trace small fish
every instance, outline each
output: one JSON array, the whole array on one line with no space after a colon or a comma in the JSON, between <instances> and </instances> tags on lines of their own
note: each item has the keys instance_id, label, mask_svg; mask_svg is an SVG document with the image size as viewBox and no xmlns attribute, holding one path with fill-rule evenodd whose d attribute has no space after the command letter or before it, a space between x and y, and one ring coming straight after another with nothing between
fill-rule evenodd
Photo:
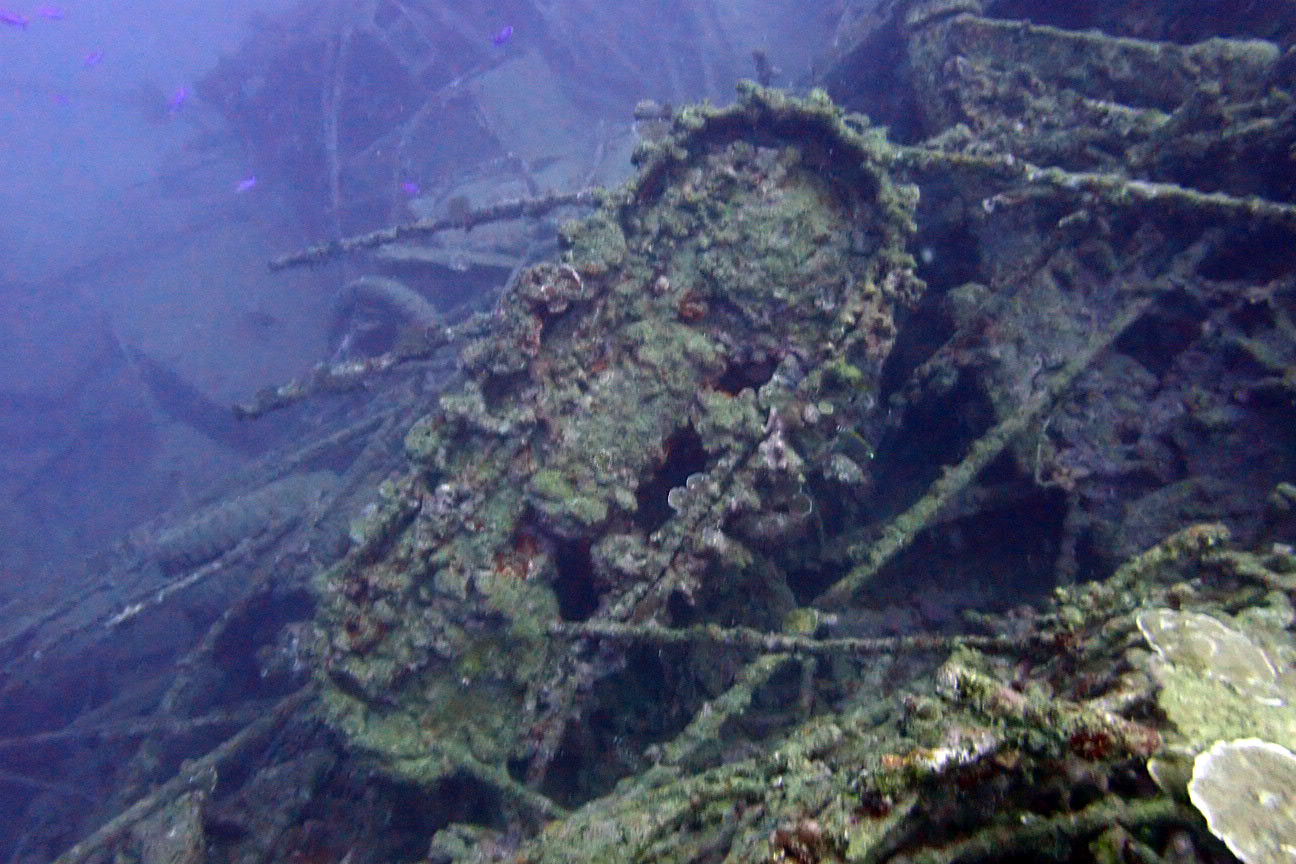
<instances>
[{"instance_id":1,"label":"small fish","mask_svg":"<svg viewBox=\"0 0 1296 864\"><path fill-rule=\"evenodd\" d=\"M420 186L416 183L411 181L402 182L402 188L406 195L412 198L417 197L420 193Z\"/></svg>"},{"instance_id":2,"label":"small fish","mask_svg":"<svg viewBox=\"0 0 1296 864\"><path fill-rule=\"evenodd\" d=\"M174 114L179 112L189 95L188 87L181 85L174 93L168 102L168 113Z\"/></svg>"},{"instance_id":3,"label":"small fish","mask_svg":"<svg viewBox=\"0 0 1296 864\"><path fill-rule=\"evenodd\" d=\"M36 12L36 15L47 20L63 20L67 14L62 7L47 4L39 7Z\"/></svg>"},{"instance_id":4,"label":"small fish","mask_svg":"<svg viewBox=\"0 0 1296 864\"><path fill-rule=\"evenodd\" d=\"M236 194L244 193L255 187L257 183L257 179L254 175L250 175L238 181L233 190Z\"/></svg>"},{"instance_id":5,"label":"small fish","mask_svg":"<svg viewBox=\"0 0 1296 864\"><path fill-rule=\"evenodd\" d=\"M502 46L508 43L513 35L514 29L512 25L506 25L494 34L492 38L492 43L496 46Z\"/></svg>"},{"instance_id":6,"label":"small fish","mask_svg":"<svg viewBox=\"0 0 1296 864\"><path fill-rule=\"evenodd\" d=\"M97 66L103 59L104 55L102 51L98 50L94 50L86 54L83 59L83 68L91 68Z\"/></svg>"},{"instance_id":7,"label":"small fish","mask_svg":"<svg viewBox=\"0 0 1296 864\"><path fill-rule=\"evenodd\" d=\"M11 27L26 30L30 22L28 18L20 13L10 10L0 9L0 22Z\"/></svg>"}]
</instances>

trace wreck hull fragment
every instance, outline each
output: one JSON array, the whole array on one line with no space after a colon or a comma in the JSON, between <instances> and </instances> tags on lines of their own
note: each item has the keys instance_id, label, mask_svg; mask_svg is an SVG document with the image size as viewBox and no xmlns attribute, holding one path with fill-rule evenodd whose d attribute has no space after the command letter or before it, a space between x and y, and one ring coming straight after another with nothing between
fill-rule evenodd
<instances>
[{"instance_id":1,"label":"wreck hull fragment","mask_svg":"<svg viewBox=\"0 0 1296 864\"><path fill-rule=\"evenodd\" d=\"M358 549L321 579L320 666L326 715L386 771L423 784L465 773L542 813L551 806L537 795L568 725L598 701L577 697L618 667L620 657L555 640L549 632L563 620L670 622L679 611L769 627L794 608L798 570L822 557L824 514L857 507L867 490L867 467L856 462L880 370L893 339L895 309L915 299L921 287L905 249L915 195L887 176L885 140L861 118L845 116L820 94L803 101L751 86L731 108L688 108L675 118L673 134L638 152L639 175L589 218L565 228L562 258L524 270L496 307L491 333L463 349L464 383L409 433L410 473L388 485L386 503L370 519Z\"/></svg>"}]
</instances>

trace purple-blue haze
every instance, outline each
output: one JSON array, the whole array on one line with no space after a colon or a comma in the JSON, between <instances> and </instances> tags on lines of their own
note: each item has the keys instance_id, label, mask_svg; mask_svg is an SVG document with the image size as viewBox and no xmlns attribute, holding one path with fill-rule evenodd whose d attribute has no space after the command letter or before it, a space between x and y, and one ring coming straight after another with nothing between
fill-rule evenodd
<instances>
[{"instance_id":1,"label":"purple-blue haze","mask_svg":"<svg viewBox=\"0 0 1296 864\"><path fill-rule=\"evenodd\" d=\"M323 21L351 6L302 6L294 0L174 0L156 10L123 0L60 5L12 2L0 16L0 199L0 500L0 568L20 574L67 566L239 462L235 454L182 437L127 355L144 350L215 401L227 403L316 363L325 329L319 297L304 299L296 293L321 290L304 277L268 277L264 259L341 227L322 205L305 221L293 195L324 180L328 170L307 156L318 133L285 110L241 128L203 96L199 82L252 37L273 46L276 18L292 13ZM589 16L548 13L572 32L542 31L536 7L513 1L487 11L468 57L448 63L444 72L453 88L474 77L489 83L495 63L526 63L536 52L585 62L569 71L574 92L598 94L597 116L561 118L550 105L552 82L537 81L533 97L512 88L483 96L483 110L513 124L531 113L551 137L586 128L629 128L629 109L640 97L725 100L737 78L751 75L748 44L785 52L804 76L822 30L794 31L779 4L751 1L754 12L690 25L678 0L659 0L659 8L623 1ZM406 167L373 192L397 207L382 218L412 216L430 191L478 156L474 144L451 137L433 147L437 163ZM668 77L654 64L616 59L613 41L648 55L689 47ZM529 164L551 164L564 145L586 152L598 142L575 139L524 155ZM421 96L411 84L408 93L373 110L378 120L393 121ZM690 56L715 51L720 74L693 74ZM250 95L265 81L260 69L247 68L239 85ZM289 78L274 85L287 93L296 86ZM557 43L564 37L577 42L575 53ZM315 91L302 97L309 106L321 98ZM591 70L608 78L592 87Z\"/></svg>"},{"instance_id":2,"label":"purple-blue haze","mask_svg":"<svg viewBox=\"0 0 1296 864\"><path fill-rule=\"evenodd\" d=\"M330 353L330 309L341 271L269 274L268 259L328 237L427 215L437 193L467 185L483 164L528 171L544 183L585 183L592 169L570 167L598 155L601 181L615 182L629 170L633 105L644 97L679 103L730 98L737 79L751 76L751 48L767 49L788 72L784 85L806 76L828 30L773 0L744 0L726 13L691 14L689 0L610 0L595 7L503 0L472 19L451 0L406 0L405 6L442 11L447 31L459 26L462 52L418 78L350 56L360 95L336 107L355 119L329 131L305 117L333 97L310 76L337 58L300 36L370 7L341 0L70 0L63 4L7 0L0 10L0 622L15 602L79 597L98 573L86 559L140 538L142 523L168 510L179 512L261 454L276 433L276 421L239 425L227 407L262 388L299 377ZM349 186L329 176L329 152L384 159L397 123L418 131L418 162L394 163ZM12 860L11 814L22 812L28 789L0 779L0 861ZM453 124L480 121L495 130L498 140L457 133ZM238 53L255 39L264 61ZM293 62L273 65L277 49ZM468 93L477 107L464 114Z\"/></svg>"}]
</instances>

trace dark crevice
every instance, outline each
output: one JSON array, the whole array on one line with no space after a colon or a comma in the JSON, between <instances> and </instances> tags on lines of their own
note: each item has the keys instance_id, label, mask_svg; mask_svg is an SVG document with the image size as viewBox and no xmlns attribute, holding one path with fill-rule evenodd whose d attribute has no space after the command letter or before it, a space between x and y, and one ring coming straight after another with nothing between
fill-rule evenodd
<instances>
[{"instance_id":1,"label":"dark crevice","mask_svg":"<svg viewBox=\"0 0 1296 864\"><path fill-rule=\"evenodd\" d=\"M661 527L669 519L673 512L668 503L668 494L672 488L684 485L688 476L704 470L707 466L707 456L700 437L690 426L684 426L674 432L667 440L664 447L665 455L659 468L648 480L640 485L636 493L638 507L635 514L636 525L649 534Z\"/></svg>"},{"instance_id":2,"label":"dark crevice","mask_svg":"<svg viewBox=\"0 0 1296 864\"><path fill-rule=\"evenodd\" d=\"M744 389L751 388L758 388L770 380L777 366L777 358L769 357L762 360L732 360L715 383L715 389L730 395L736 395Z\"/></svg>"},{"instance_id":3,"label":"dark crevice","mask_svg":"<svg viewBox=\"0 0 1296 864\"><path fill-rule=\"evenodd\" d=\"M1163 298L1156 309L1135 322L1117 339L1116 346L1118 350L1137 361L1156 376L1161 377L1170 369L1177 357L1201 336L1201 324L1207 312L1192 298L1184 294L1172 294Z\"/></svg>"},{"instance_id":4,"label":"dark crevice","mask_svg":"<svg viewBox=\"0 0 1296 864\"><path fill-rule=\"evenodd\" d=\"M559 605L559 613L564 621L585 621L596 611L600 599L594 583L594 571L589 541L585 539L559 540L555 550L555 564L557 572L554 585Z\"/></svg>"},{"instance_id":5,"label":"dark crevice","mask_svg":"<svg viewBox=\"0 0 1296 864\"><path fill-rule=\"evenodd\" d=\"M668 594L666 608L669 625L673 627L683 627L693 625L697 620L696 609L692 601L683 591L675 590Z\"/></svg>"},{"instance_id":6,"label":"dark crevice","mask_svg":"<svg viewBox=\"0 0 1296 864\"><path fill-rule=\"evenodd\" d=\"M898 422L889 426L876 447L876 457L871 466L874 487L873 510L880 520L899 513L918 497L940 473L942 465L958 463L964 456L968 447L995 422L995 413L988 396L981 390L975 377L967 370L961 370L953 386L924 396L922 400L906 405Z\"/></svg>"},{"instance_id":7,"label":"dark crevice","mask_svg":"<svg viewBox=\"0 0 1296 864\"><path fill-rule=\"evenodd\" d=\"M524 372L513 372L505 374L492 374L486 377L481 384L481 391L487 412L498 410L505 405L514 397L518 390L527 384L529 380L528 375Z\"/></svg>"},{"instance_id":8,"label":"dark crevice","mask_svg":"<svg viewBox=\"0 0 1296 864\"><path fill-rule=\"evenodd\" d=\"M1296 264L1296 251L1288 241L1286 231L1280 228L1265 226L1230 232L1223 242L1217 244L1209 257L1203 261L1198 271L1201 276L1209 280L1267 282L1291 271Z\"/></svg>"},{"instance_id":9,"label":"dark crevice","mask_svg":"<svg viewBox=\"0 0 1296 864\"><path fill-rule=\"evenodd\" d=\"M575 807L610 792L620 779L643 768L640 755L649 745L672 739L684 727L697 704L680 690L680 681L676 672L682 659L677 649L627 648L624 669L600 679L588 696L589 709L580 722L568 724L541 786L541 791L563 806ZM520 779L523 774L520 763L514 774ZM660 710L660 706L670 704L674 710Z\"/></svg>"}]
</instances>

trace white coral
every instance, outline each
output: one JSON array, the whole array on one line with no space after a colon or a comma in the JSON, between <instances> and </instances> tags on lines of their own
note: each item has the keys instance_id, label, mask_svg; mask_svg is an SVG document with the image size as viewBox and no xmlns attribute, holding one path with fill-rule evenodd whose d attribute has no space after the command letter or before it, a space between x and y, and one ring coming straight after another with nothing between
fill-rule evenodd
<instances>
[{"instance_id":1,"label":"white coral","mask_svg":"<svg viewBox=\"0 0 1296 864\"><path fill-rule=\"evenodd\" d=\"M1188 790L1191 801L1204 816L1212 833L1223 841L1232 853L1245 864L1292 864L1296 859L1296 755L1279 745L1256 738L1217 742L1208 750L1197 756Z\"/></svg>"},{"instance_id":2,"label":"white coral","mask_svg":"<svg viewBox=\"0 0 1296 864\"><path fill-rule=\"evenodd\" d=\"M1285 633L1266 634L1249 619L1235 618L1228 624L1206 613L1147 608L1136 616L1137 625L1155 654L1146 663L1146 668L1159 686L1157 702L1190 750L1200 750L1215 741L1253 737L1274 741L1286 746L1296 745L1296 678L1282 672L1262 643L1288 639Z\"/></svg>"}]
</instances>

